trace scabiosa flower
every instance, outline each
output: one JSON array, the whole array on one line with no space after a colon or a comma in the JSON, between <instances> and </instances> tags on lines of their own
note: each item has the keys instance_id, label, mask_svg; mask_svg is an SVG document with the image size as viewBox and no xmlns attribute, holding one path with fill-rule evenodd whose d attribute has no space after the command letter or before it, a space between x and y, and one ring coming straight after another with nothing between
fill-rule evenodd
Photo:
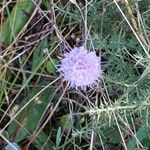
<instances>
[{"instance_id":1,"label":"scabiosa flower","mask_svg":"<svg viewBox=\"0 0 150 150\"><path fill-rule=\"evenodd\" d=\"M70 52L66 52L64 55L64 58L61 59L61 62L58 69L63 77L65 82L66 81L69 82L69 83L71 87L80 88L85 91L86 87L90 87L96 84L98 80L102 73L101 66L101 60L100 58L96 56L95 52L90 52L82 46L80 47L76 47L72 49L71 50Z\"/></svg>"}]
</instances>

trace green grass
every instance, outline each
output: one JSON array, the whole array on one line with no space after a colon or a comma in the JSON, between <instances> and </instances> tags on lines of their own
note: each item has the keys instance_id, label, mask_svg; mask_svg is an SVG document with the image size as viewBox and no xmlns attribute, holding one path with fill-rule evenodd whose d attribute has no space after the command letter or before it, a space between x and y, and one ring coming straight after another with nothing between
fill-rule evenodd
<instances>
[{"instance_id":1,"label":"green grass","mask_svg":"<svg viewBox=\"0 0 150 150\"><path fill-rule=\"evenodd\" d=\"M5 144L15 142L23 149L48 150L121 150L146 150L150 149L150 118L149 114L150 110L150 0L145 0L140 1L132 0L124 0L116 2L116 0L101 0L83 1L79 0L61 1L38 0L40 1L26 0L15 1L11 0L7 2L3 0L0 4L1 19L0 24L0 104L0 150ZM66 83L62 81L57 70L59 59L68 48L84 45L91 50L95 50L102 60L103 75L97 87L90 89L85 92L74 89L69 89Z\"/></svg>"}]
</instances>

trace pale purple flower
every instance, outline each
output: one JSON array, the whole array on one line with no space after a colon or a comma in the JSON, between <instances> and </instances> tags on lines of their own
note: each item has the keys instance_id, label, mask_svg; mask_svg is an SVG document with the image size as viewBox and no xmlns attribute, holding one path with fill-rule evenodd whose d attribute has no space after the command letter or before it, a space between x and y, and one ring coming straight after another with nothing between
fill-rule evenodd
<instances>
[{"instance_id":1,"label":"pale purple flower","mask_svg":"<svg viewBox=\"0 0 150 150\"><path fill-rule=\"evenodd\" d=\"M101 60L100 58L96 56L95 52L90 52L82 46L80 47L76 47L72 49L71 50L70 52L66 52L64 55L64 58L61 59L61 64L60 62L59 70L65 81L69 82L70 86L73 87L78 88L78 87L84 90L87 88L85 87L90 87L94 85L96 85L97 81L98 81L102 74L101 65Z\"/></svg>"}]
</instances>

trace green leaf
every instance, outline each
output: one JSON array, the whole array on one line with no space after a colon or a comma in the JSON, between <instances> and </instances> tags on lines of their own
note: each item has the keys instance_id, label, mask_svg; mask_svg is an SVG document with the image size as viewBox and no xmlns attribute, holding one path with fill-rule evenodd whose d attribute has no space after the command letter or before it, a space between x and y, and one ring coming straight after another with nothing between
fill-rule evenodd
<instances>
[{"instance_id":1,"label":"green leaf","mask_svg":"<svg viewBox=\"0 0 150 150\"><path fill-rule=\"evenodd\" d=\"M72 126L72 118L70 114L66 114L68 115L63 115L60 120L61 125L63 129L70 129Z\"/></svg>"},{"instance_id":2,"label":"green leaf","mask_svg":"<svg viewBox=\"0 0 150 150\"><path fill-rule=\"evenodd\" d=\"M143 145L144 147L144 143L141 142L145 140L146 141L150 141L150 130L147 128L149 127L143 126L141 127L140 127L136 133L137 140L138 139ZM127 149L129 150L133 150L137 148L136 147L137 142L135 138L133 137L132 139L128 141L127 145ZM149 145L150 147L150 144Z\"/></svg>"},{"instance_id":3,"label":"green leaf","mask_svg":"<svg viewBox=\"0 0 150 150\"><path fill-rule=\"evenodd\" d=\"M50 4L49 0L43 0L42 3L48 10L51 8L51 2Z\"/></svg>"},{"instance_id":4,"label":"green leaf","mask_svg":"<svg viewBox=\"0 0 150 150\"><path fill-rule=\"evenodd\" d=\"M47 37L43 39L42 39L39 44L38 48L35 49L33 53L32 66L32 72L38 65L38 64L44 60L44 52L43 51L46 47L47 49L48 41Z\"/></svg>"},{"instance_id":5,"label":"green leaf","mask_svg":"<svg viewBox=\"0 0 150 150\"><path fill-rule=\"evenodd\" d=\"M27 106L16 118L16 119L22 126L18 125L15 121L10 124L8 130L7 128L7 132L12 139L14 136L16 142L20 142L21 140L26 139L29 135L33 133L37 127L42 116L45 111L46 108L52 99L53 97L53 93L51 89L48 89L44 91L43 94L42 94L34 99L34 101L29 104L31 105L27 105ZM38 89L35 89L31 92L29 94L27 102L29 100L41 90L41 88L36 88ZM36 140L39 140L38 136ZM38 141L37 143L42 143ZM23 125L24 128L22 128ZM47 140L43 141L44 142ZM46 138L48 138L47 136Z\"/></svg>"},{"instance_id":6,"label":"green leaf","mask_svg":"<svg viewBox=\"0 0 150 150\"><path fill-rule=\"evenodd\" d=\"M108 127L104 128L101 129L103 133L103 134L105 137L109 137L109 139L110 139L112 143L116 144L120 143L121 139L119 131L116 129L116 126L112 127ZM108 142L104 137L103 142L105 143L106 142L107 143Z\"/></svg>"},{"instance_id":7,"label":"green leaf","mask_svg":"<svg viewBox=\"0 0 150 150\"><path fill-rule=\"evenodd\" d=\"M61 133L61 127L59 127L57 131L56 140L56 146L60 146L59 145L61 141L62 134Z\"/></svg>"},{"instance_id":8,"label":"green leaf","mask_svg":"<svg viewBox=\"0 0 150 150\"><path fill-rule=\"evenodd\" d=\"M53 150L52 146L53 148L55 146L54 143L50 140L47 139L49 138L42 130L38 135L36 139L35 138L35 142L33 142L34 146L39 150L43 149L46 150ZM44 147L43 145L44 142ZM45 143L46 141L46 145Z\"/></svg>"},{"instance_id":9,"label":"green leaf","mask_svg":"<svg viewBox=\"0 0 150 150\"><path fill-rule=\"evenodd\" d=\"M48 72L51 74L56 75L56 67L55 67L56 65L58 65L58 60L54 58L52 59L52 61L49 60L46 62L46 68ZM54 65L55 65L55 66Z\"/></svg>"},{"instance_id":10,"label":"green leaf","mask_svg":"<svg viewBox=\"0 0 150 150\"><path fill-rule=\"evenodd\" d=\"M11 13L10 12L8 6L7 9L8 16L7 18L3 25L2 32L2 42L6 45L8 45L13 42L13 41L17 36L20 31L21 31L31 15L29 14L32 13L34 7L35 7L32 2L31 0L22 0L20 1L19 1L13 9Z\"/></svg>"}]
</instances>

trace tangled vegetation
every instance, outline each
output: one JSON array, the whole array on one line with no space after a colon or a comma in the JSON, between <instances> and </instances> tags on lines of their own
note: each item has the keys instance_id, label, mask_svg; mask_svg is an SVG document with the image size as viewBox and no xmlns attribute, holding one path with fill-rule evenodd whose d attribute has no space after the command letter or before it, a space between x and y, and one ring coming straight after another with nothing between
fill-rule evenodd
<instances>
[{"instance_id":1,"label":"tangled vegetation","mask_svg":"<svg viewBox=\"0 0 150 150\"><path fill-rule=\"evenodd\" d=\"M150 108L150 0L47 0L2 0L0 3L0 149L15 150L24 149L31 150L146 150L150 149L150 114L149 116ZM63 81L58 70L60 59L64 53L72 48L81 46L84 45L87 49L96 53L97 57L101 57L102 72L102 77L96 86L91 88L89 86L85 91L68 87L67 83Z\"/></svg>"}]
</instances>

